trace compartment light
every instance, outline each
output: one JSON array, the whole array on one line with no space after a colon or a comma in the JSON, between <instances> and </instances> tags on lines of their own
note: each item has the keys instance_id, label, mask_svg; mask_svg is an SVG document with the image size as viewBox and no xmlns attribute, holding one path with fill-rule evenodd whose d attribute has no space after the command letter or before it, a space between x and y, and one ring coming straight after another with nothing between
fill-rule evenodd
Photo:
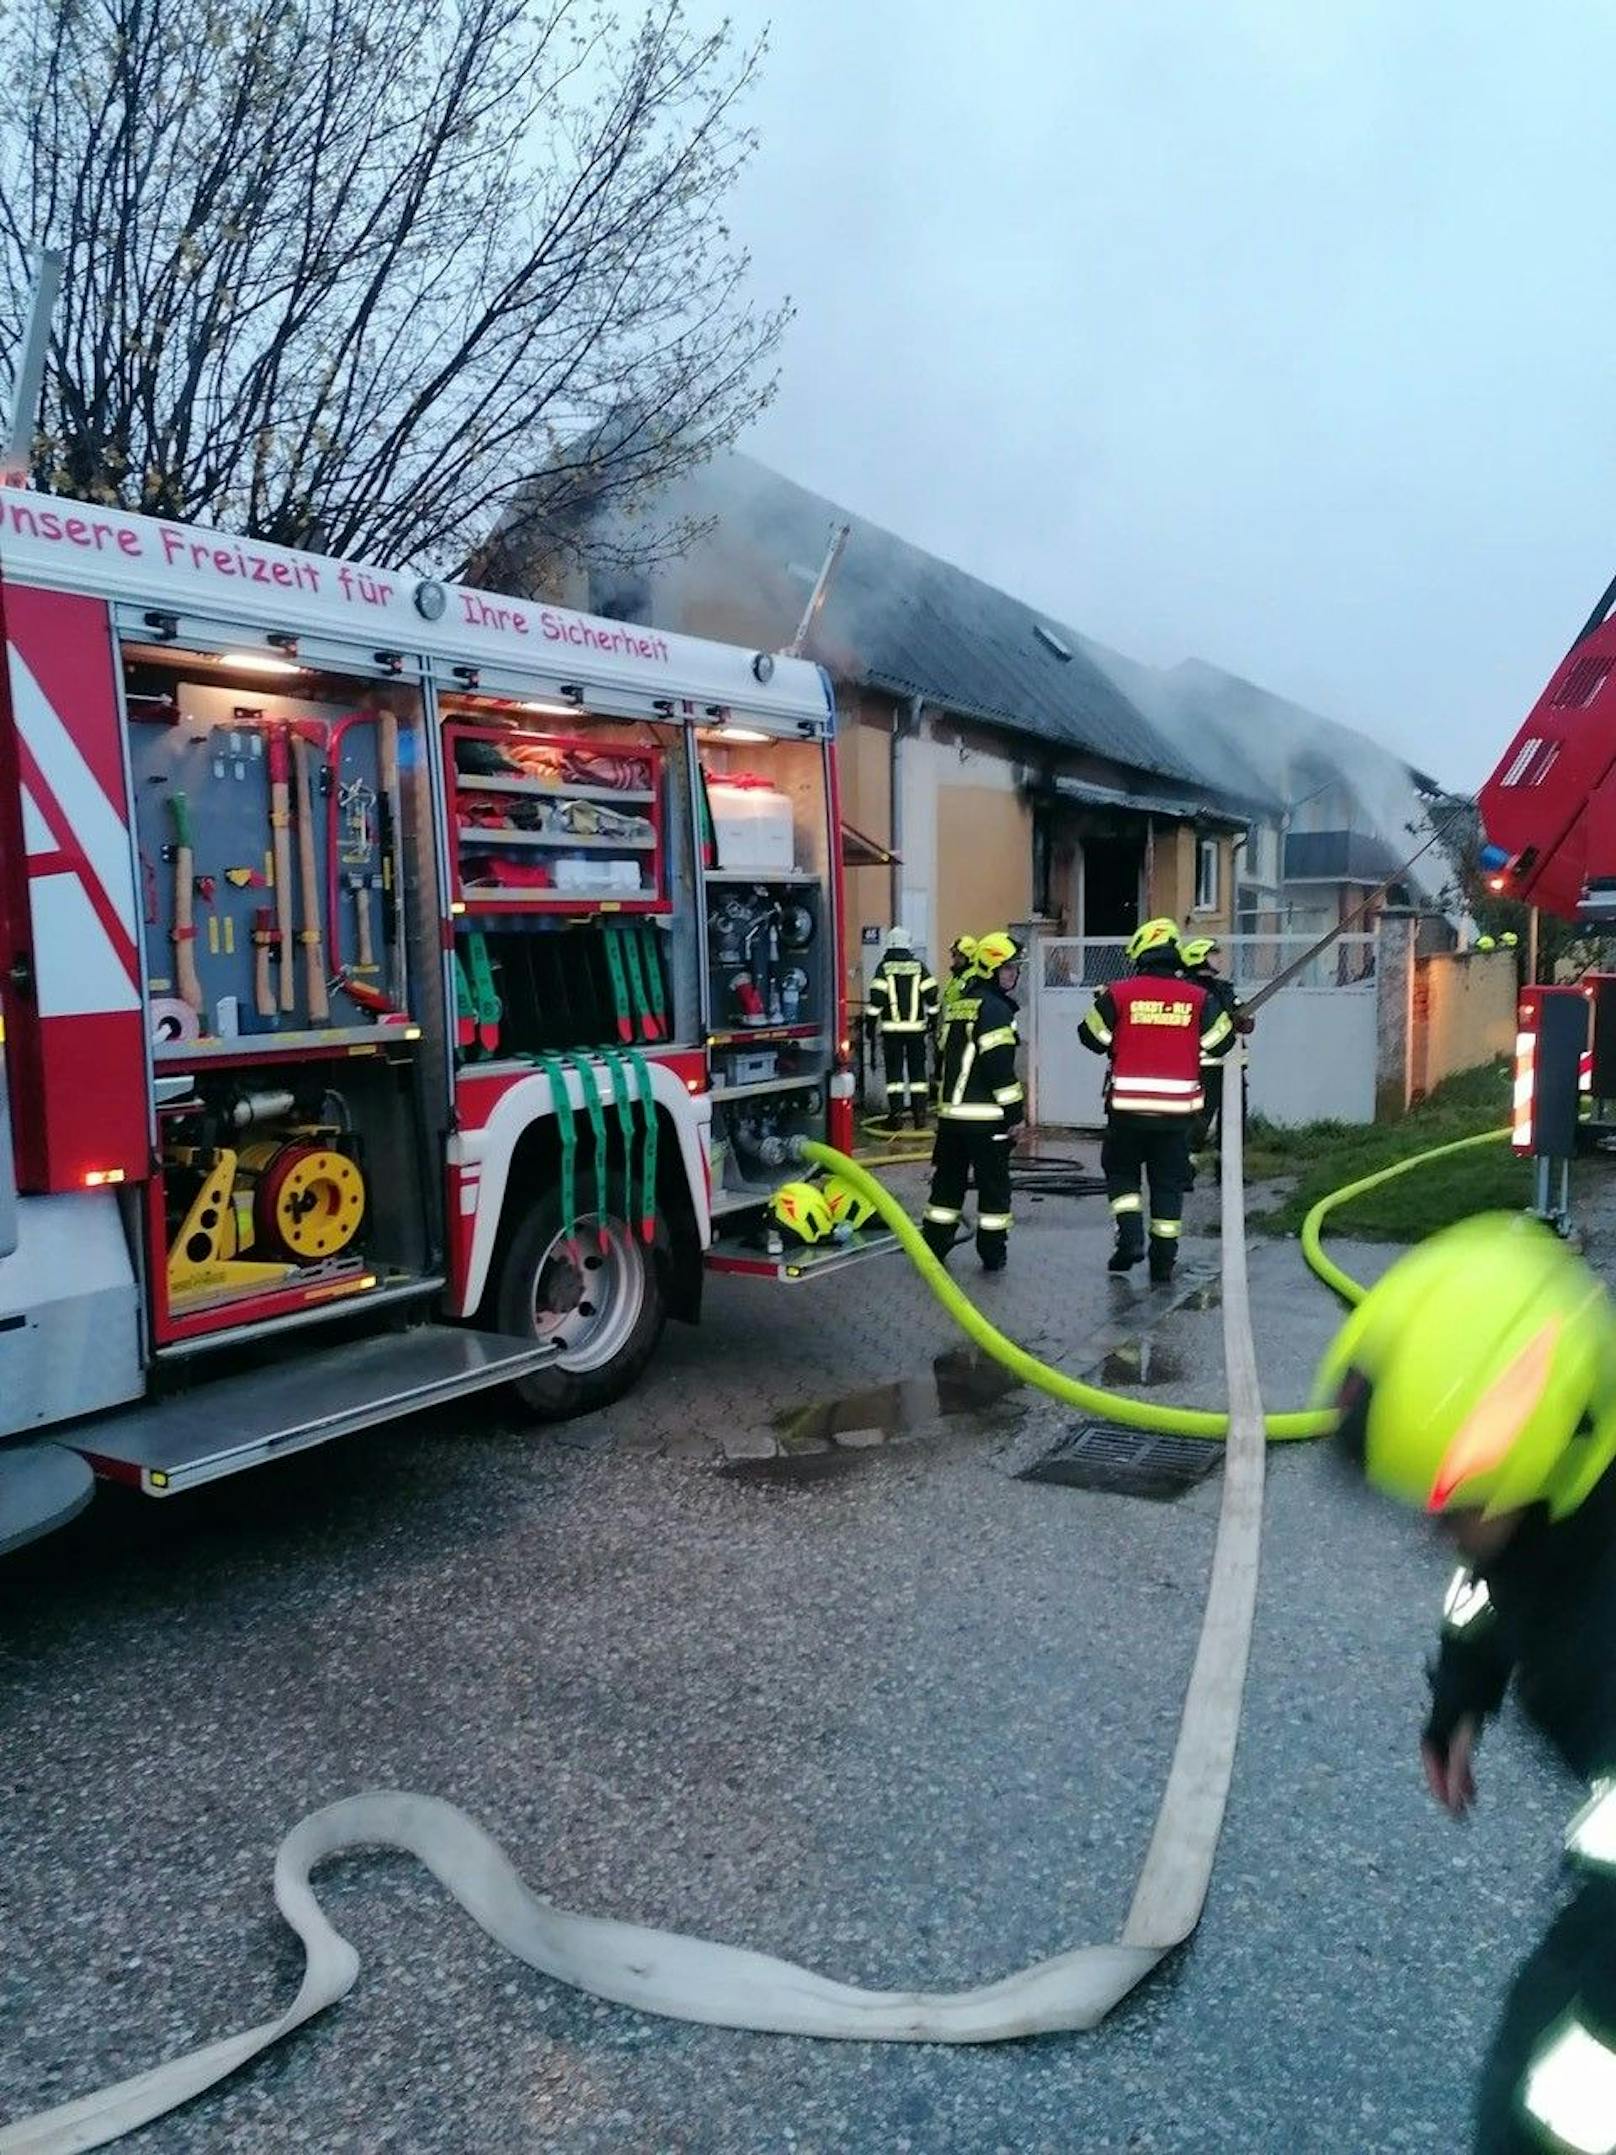
<instances>
[{"instance_id":1,"label":"compartment light","mask_svg":"<svg viewBox=\"0 0 1616 2155\"><path fill-rule=\"evenodd\" d=\"M567 717L576 716L576 705L563 700L524 699L519 702L517 707L524 712L550 716Z\"/></svg>"},{"instance_id":2,"label":"compartment light","mask_svg":"<svg viewBox=\"0 0 1616 2155\"><path fill-rule=\"evenodd\" d=\"M289 659L260 652L227 652L220 655L218 663L227 668L274 675L289 675L303 673L306 669Z\"/></svg>"},{"instance_id":3,"label":"compartment light","mask_svg":"<svg viewBox=\"0 0 1616 2155\"><path fill-rule=\"evenodd\" d=\"M84 1173L83 1182L85 1187L93 1188L122 1183L127 1179L125 1171L122 1167L91 1170Z\"/></svg>"}]
</instances>

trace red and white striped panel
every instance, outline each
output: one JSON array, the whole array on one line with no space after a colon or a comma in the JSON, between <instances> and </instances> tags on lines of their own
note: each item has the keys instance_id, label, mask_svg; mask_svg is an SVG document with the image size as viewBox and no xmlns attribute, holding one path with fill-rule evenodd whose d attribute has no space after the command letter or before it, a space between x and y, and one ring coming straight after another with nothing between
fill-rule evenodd
<instances>
[{"instance_id":1,"label":"red and white striped panel","mask_svg":"<svg viewBox=\"0 0 1616 2155\"><path fill-rule=\"evenodd\" d=\"M138 943L137 882L110 624L102 601L8 585L0 598L6 645L7 738L0 759L0 786L12 792L0 828L20 835L22 859L0 886L0 913L6 928L6 968L20 955L32 970L32 989L22 994L8 984L6 1010L16 1089L12 1107L20 1186L36 1193L84 1188L87 1179L142 1179L149 1156L145 1026Z\"/></svg>"}]
</instances>

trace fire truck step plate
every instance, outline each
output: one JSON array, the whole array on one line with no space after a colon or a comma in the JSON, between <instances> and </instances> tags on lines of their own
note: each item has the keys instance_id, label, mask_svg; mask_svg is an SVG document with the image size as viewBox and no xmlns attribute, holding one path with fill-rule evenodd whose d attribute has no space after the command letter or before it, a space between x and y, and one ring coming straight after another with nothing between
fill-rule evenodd
<instances>
[{"instance_id":1,"label":"fire truck step plate","mask_svg":"<svg viewBox=\"0 0 1616 2155\"><path fill-rule=\"evenodd\" d=\"M269 1370L194 1384L183 1394L104 1419L73 1434L73 1441L91 1463L116 1480L137 1480L148 1495L172 1495L256 1464L522 1377L556 1358L556 1345L444 1326L430 1325L279 1363Z\"/></svg>"},{"instance_id":2,"label":"fire truck step plate","mask_svg":"<svg viewBox=\"0 0 1616 2155\"><path fill-rule=\"evenodd\" d=\"M86 1460L52 1441L12 1446L0 1446L0 1554L8 1553L70 1521L89 1501L94 1491L94 1476Z\"/></svg>"},{"instance_id":3,"label":"fire truck step plate","mask_svg":"<svg viewBox=\"0 0 1616 2155\"><path fill-rule=\"evenodd\" d=\"M805 1284L873 1258L890 1255L900 1249L896 1235L879 1227L853 1233L847 1242L810 1247L793 1247L772 1253L755 1240L749 1241L740 1236L716 1235L705 1260L710 1270L771 1278L790 1284Z\"/></svg>"}]
</instances>

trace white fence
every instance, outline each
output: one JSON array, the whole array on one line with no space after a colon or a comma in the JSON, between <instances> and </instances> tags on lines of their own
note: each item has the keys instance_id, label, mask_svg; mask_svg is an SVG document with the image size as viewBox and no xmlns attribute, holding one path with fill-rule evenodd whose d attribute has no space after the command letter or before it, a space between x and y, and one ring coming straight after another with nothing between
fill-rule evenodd
<instances>
[{"instance_id":1,"label":"white fence","mask_svg":"<svg viewBox=\"0 0 1616 2155\"><path fill-rule=\"evenodd\" d=\"M1294 1124L1326 1119L1365 1124L1374 1118L1377 1061L1376 938L1373 934L1346 934L1262 1006L1248 1049L1251 1111L1277 1123ZM1129 971L1122 938L1042 938L1031 955L1029 1072L1032 1118L1045 1126L1098 1127L1103 1121L1104 1060L1081 1047L1076 1030L1097 989ZM1234 936L1221 938L1220 965L1246 1000L1304 954L1313 938L1290 936Z\"/></svg>"}]
</instances>

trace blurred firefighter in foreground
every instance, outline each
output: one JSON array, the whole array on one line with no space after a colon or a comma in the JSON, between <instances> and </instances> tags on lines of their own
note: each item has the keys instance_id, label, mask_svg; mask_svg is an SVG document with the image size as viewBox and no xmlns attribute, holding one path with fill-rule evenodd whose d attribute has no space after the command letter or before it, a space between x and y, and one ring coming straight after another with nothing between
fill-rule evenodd
<instances>
[{"instance_id":1,"label":"blurred firefighter in foreground","mask_svg":"<svg viewBox=\"0 0 1616 2155\"><path fill-rule=\"evenodd\" d=\"M869 985L869 1016L879 1028L885 1075L886 1120L890 1128L899 1128L907 1110L915 1128L923 1131L927 1123L927 1049L938 1010L939 988L923 959L915 953L908 930L898 925L888 931L885 949Z\"/></svg>"},{"instance_id":2,"label":"blurred firefighter in foreground","mask_svg":"<svg viewBox=\"0 0 1616 2155\"><path fill-rule=\"evenodd\" d=\"M984 1269L993 1272L1005 1268L1011 1215L1010 1150L1014 1131L1024 1119L1024 1090L1015 1070L1018 1039L1014 991L1019 982L1020 948L1008 931L995 931L977 940L972 966L955 995L942 1057L931 1191L921 1228L934 1254L945 1259L956 1238L968 1185L974 1177L978 1202L976 1245Z\"/></svg>"},{"instance_id":3,"label":"blurred firefighter in foreground","mask_svg":"<svg viewBox=\"0 0 1616 2155\"><path fill-rule=\"evenodd\" d=\"M1227 1014L1238 1036L1249 1037L1255 1029L1254 1020L1247 1016L1230 980L1215 968L1222 947L1213 936L1184 939L1179 946L1184 977L1203 986L1218 1008ZM1200 1069L1205 1102L1192 1130L1191 1152L1204 1152L1215 1144L1219 1130L1224 1090L1224 1067L1221 1053L1203 1049Z\"/></svg>"},{"instance_id":4,"label":"blurred firefighter in foreground","mask_svg":"<svg viewBox=\"0 0 1616 2155\"><path fill-rule=\"evenodd\" d=\"M1476 2155L1547 2149L1606 2155L1616 2151L1616 1458L1616 1315L1600 1282L1547 1229L1528 1219L1488 1214L1439 1233L1393 1266L1350 1317L1321 1365L1317 1395L1342 1413L1336 1443L1372 1487L1430 1515L1467 1560L1448 1587L1420 1753L1433 1797L1458 1820L1474 1803L1476 1743L1513 1682L1521 1708L1589 1792L1565 1835L1572 1894L1516 1975L1485 2064L1474 2123Z\"/></svg>"},{"instance_id":5,"label":"blurred firefighter in foreground","mask_svg":"<svg viewBox=\"0 0 1616 2155\"><path fill-rule=\"evenodd\" d=\"M1190 1133L1204 1103L1202 1057L1225 1055L1234 1038L1234 1023L1204 986L1182 976L1176 923L1160 917L1142 924L1126 949L1135 974L1100 990L1078 1030L1084 1046L1110 1059L1105 1091L1107 1122L1100 1160L1117 1234L1108 1269L1125 1272L1147 1256L1141 1183L1148 1178L1150 1206L1149 1259L1151 1280L1162 1283L1172 1276L1181 1229L1184 1198L1192 1183Z\"/></svg>"}]
</instances>

